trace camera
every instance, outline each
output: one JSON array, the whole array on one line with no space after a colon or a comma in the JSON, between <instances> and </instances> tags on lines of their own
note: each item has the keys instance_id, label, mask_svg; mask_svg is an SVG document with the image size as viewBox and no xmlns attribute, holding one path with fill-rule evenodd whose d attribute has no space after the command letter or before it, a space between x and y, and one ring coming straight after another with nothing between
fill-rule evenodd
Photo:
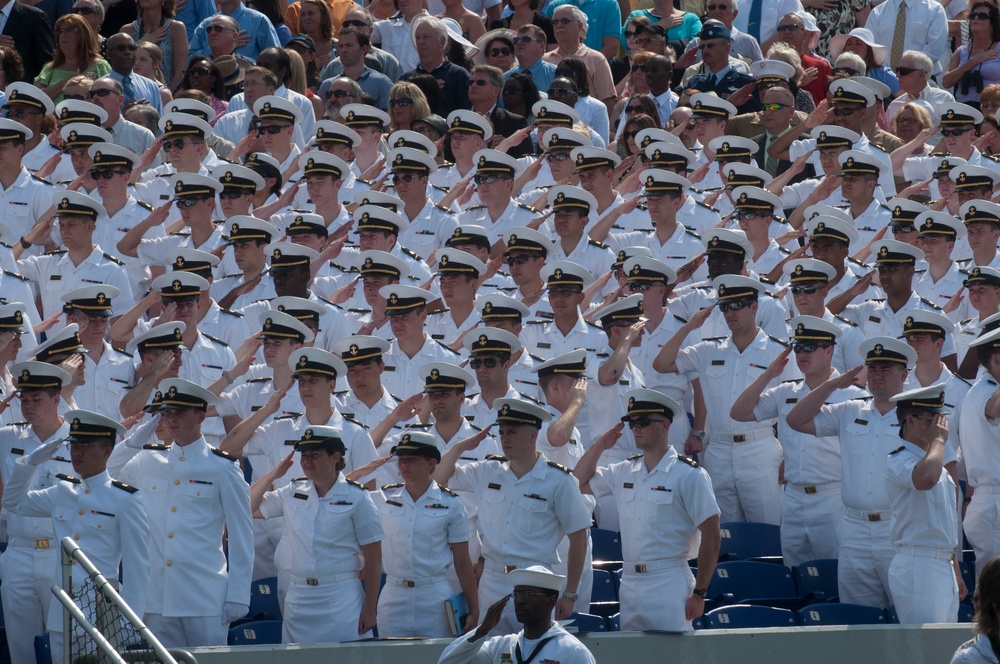
<instances>
[{"instance_id":1,"label":"camera","mask_svg":"<svg viewBox=\"0 0 1000 664\"><path fill-rule=\"evenodd\" d=\"M984 86L981 70L977 69L976 70L964 73L959 85L961 94L965 95L969 93L970 88L976 92L980 92L983 90Z\"/></svg>"}]
</instances>

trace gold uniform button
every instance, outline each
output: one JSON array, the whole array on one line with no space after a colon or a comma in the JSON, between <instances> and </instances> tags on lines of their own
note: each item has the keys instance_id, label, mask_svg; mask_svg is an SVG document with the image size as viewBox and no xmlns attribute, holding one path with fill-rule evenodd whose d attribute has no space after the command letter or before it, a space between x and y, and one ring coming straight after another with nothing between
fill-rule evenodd
<instances>
[{"instance_id":1,"label":"gold uniform button","mask_svg":"<svg viewBox=\"0 0 1000 664\"><path fill-rule=\"evenodd\" d=\"M79 514L82 515L86 512L85 511L81 509L80 511L79 509Z\"/></svg>"},{"instance_id":2,"label":"gold uniform button","mask_svg":"<svg viewBox=\"0 0 1000 664\"><path fill-rule=\"evenodd\" d=\"M168 539L172 539L174 536L175 535L171 532L172 533L168 533L167 536Z\"/></svg>"},{"instance_id":3,"label":"gold uniform button","mask_svg":"<svg viewBox=\"0 0 1000 664\"><path fill-rule=\"evenodd\" d=\"M166 565L167 567L171 567L172 565L172 561L168 561L170 560L166 561Z\"/></svg>"},{"instance_id":4,"label":"gold uniform button","mask_svg":"<svg viewBox=\"0 0 1000 664\"><path fill-rule=\"evenodd\" d=\"M185 457L183 456L181 456L177 459L182 462L185 461Z\"/></svg>"},{"instance_id":5,"label":"gold uniform button","mask_svg":"<svg viewBox=\"0 0 1000 664\"><path fill-rule=\"evenodd\" d=\"M179 485L180 484L180 480L179 479L175 479L174 482L175 485Z\"/></svg>"},{"instance_id":6,"label":"gold uniform button","mask_svg":"<svg viewBox=\"0 0 1000 664\"><path fill-rule=\"evenodd\" d=\"M176 512L177 510L176 506L172 506L171 508L171 512Z\"/></svg>"},{"instance_id":7,"label":"gold uniform button","mask_svg":"<svg viewBox=\"0 0 1000 664\"><path fill-rule=\"evenodd\" d=\"M89 489L85 489L85 494L90 494L91 492L92 491L88 488Z\"/></svg>"},{"instance_id":8,"label":"gold uniform button","mask_svg":"<svg viewBox=\"0 0 1000 664\"><path fill-rule=\"evenodd\" d=\"M74 534L73 539L77 541L80 540L80 536L78 534Z\"/></svg>"}]
</instances>

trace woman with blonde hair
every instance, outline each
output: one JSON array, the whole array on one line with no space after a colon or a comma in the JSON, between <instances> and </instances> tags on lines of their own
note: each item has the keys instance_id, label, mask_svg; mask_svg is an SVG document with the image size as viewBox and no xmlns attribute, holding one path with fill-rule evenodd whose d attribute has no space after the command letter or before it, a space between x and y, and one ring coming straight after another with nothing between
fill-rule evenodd
<instances>
[{"instance_id":1,"label":"woman with blonde hair","mask_svg":"<svg viewBox=\"0 0 1000 664\"><path fill-rule=\"evenodd\" d=\"M309 88L307 81L306 68L305 63L301 56L293 49L286 48L285 51L288 55L290 60L290 77L286 85L287 89L305 96L309 99L313 106L315 117L322 118L325 110L323 104L313 90Z\"/></svg>"},{"instance_id":2,"label":"woman with blonde hair","mask_svg":"<svg viewBox=\"0 0 1000 664\"><path fill-rule=\"evenodd\" d=\"M390 133L402 129L411 129L411 123L417 120L425 118L431 114L431 110L426 98L420 88L410 82L397 82L390 90L389 112L391 120L389 129Z\"/></svg>"},{"instance_id":3,"label":"woman with blonde hair","mask_svg":"<svg viewBox=\"0 0 1000 664\"><path fill-rule=\"evenodd\" d=\"M66 14L56 20L54 28L55 42L55 49L52 61L46 64L34 81L35 85L40 88L56 103L62 101L62 94L66 81L77 74L93 75L95 79L108 75L111 71L109 63L99 56L99 48L95 37L89 25L83 17L73 14Z\"/></svg>"},{"instance_id":4,"label":"woman with blonde hair","mask_svg":"<svg viewBox=\"0 0 1000 664\"><path fill-rule=\"evenodd\" d=\"M122 27L120 31L132 36L137 45L148 43L157 45L162 52L160 69L162 69L164 82L168 84L170 90L175 90L180 85L188 59L189 49L186 26L175 18L175 0L136 0L139 16L135 21Z\"/></svg>"},{"instance_id":5,"label":"woman with blonde hair","mask_svg":"<svg viewBox=\"0 0 1000 664\"><path fill-rule=\"evenodd\" d=\"M164 107L172 98L170 90L166 87L161 66L163 59L163 53L159 46L151 42L142 42L137 44L136 59L133 69L135 73L148 78L156 82L160 89L161 100Z\"/></svg>"},{"instance_id":6,"label":"woman with blonde hair","mask_svg":"<svg viewBox=\"0 0 1000 664\"><path fill-rule=\"evenodd\" d=\"M803 69L801 57L793 48L783 42L779 42L770 47L767 53L767 59L778 60L791 65L795 70L795 74L789 82L789 88L794 95L796 110L808 113L815 109L815 102L811 94L803 88L815 80L818 73L812 66L808 71Z\"/></svg>"}]
</instances>

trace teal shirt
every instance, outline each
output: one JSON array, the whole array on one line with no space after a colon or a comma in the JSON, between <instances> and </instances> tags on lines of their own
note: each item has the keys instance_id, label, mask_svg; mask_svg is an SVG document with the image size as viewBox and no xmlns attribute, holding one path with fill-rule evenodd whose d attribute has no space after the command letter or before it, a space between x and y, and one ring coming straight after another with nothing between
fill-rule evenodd
<instances>
[{"instance_id":1,"label":"teal shirt","mask_svg":"<svg viewBox=\"0 0 1000 664\"><path fill-rule=\"evenodd\" d=\"M686 12L683 17L681 24L673 27L668 30L667 37L668 41L678 40L687 41L697 37L700 33L702 25L700 18L696 15L692 13ZM629 14L623 25L628 25L629 20L639 16L643 16L648 18L654 23L660 20L660 16L655 15L648 10L635 10ZM627 47L623 27L620 39L623 46Z\"/></svg>"}]
</instances>

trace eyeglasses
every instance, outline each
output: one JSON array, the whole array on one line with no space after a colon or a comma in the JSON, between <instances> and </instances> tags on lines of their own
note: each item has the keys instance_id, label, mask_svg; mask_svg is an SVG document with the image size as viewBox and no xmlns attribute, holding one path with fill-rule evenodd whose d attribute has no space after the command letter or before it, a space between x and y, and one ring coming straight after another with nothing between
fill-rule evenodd
<instances>
[{"instance_id":1,"label":"eyeglasses","mask_svg":"<svg viewBox=\"0 0 1000 664\"><path fill-rule=\"evenodd\" d=\"M412 100L410 98L402 97L397 99L393 99L389 101L389 106L394 107L398 106L403 107L409 106L412 104Z\"/></svg>"},{"instance_id":2,"label":"eyeglasses","mask_svg":"<svg viewBox=\"0 0 1000 664\"><path fill-rule=\"evenodd\" d=\"M991 14L987 12L976 12L970 14L969 17L972 20L991 20L992 18Z\"/></svg>"},{"instance_id":3,"label":"eyeglasses","mask_svg":"<svg viewBox=\"0 0 1000 664\"><path fill-rule=\"evenodd\" d=\"M413 174L394 174L392 178L394 184L401 182L408 184L412 183L417 176Z\"/></svg>"},{"instance_id":4,"label":"eyeglasses","mask_svg":"<svg viewBox=\"0 0 1000 664\"><path fill-rule=\"evenodd\" d=\"M566 152L559 152L555 153L549 153L546 157L547 160L551 162L559 162L564 161L570 158L570 154Z\"/></svg>"},{"instance_id":5,"label":"eyeglasses","mask_svg":"<svg viewBox=\"0 0 1000 664\"><path fill-rule=\"evenodd\" d=\"M232 28L220 25L215 24L211 24L206 27L206 33L229 31L227 30L232 30Z\"/></svg>"},{"instance_id":6,"label":"eyeglasses","mask_svg":"<svg viewBox=\"0 0 1000 664\"><path fill-rule=\"evenodd\" d=\"M637 130L633 131L624 131L621 136L627 140L630 139L634 139L642 130Z\"/></svg>"},{"instance_id":7,"label":"eyeglasses","mask_svg":"<svg viewBox=\"0 0 1000 664\"><path fill-rule=\"evenodd\" d=\"M837 67L832 69L832 74L845 74L849 76L857 76L858 72L854 69L849 67Z\"/></svg>"},{"instance_id":8,"label":"eyeglasses","mask_svg":"<svg viewBox=\"0 0 1000 664\"><path fill-rule=\"evenodd\" d=\"M576 94L573 90L563 87L557 87L555 88L551 88L547 91L549 96L563 96L567 95Z\"/></svg>"},{"instance_id":9,"label":"eyeglasses","mask_svg":"<svg viewBox=\"0 0 1000 664\"><path fill-rule=\"evenodd\" d=\"M164 149L168 151L172 149L181 150L186 146L186 142L184 138L179 138L172 141L166 139L163 144Z\"/></svg>"},{"instance_id":10,"label":"eyeglasses","mask_svg":"<svg viewBox=\"0 0 1000 664\"><path fill-rule=\"evenodd\" d=\"M258 127L257 131L258 135L264 135L265 133L269 135L276 135L287 129L293 125L270 125L268 126L262 126Z\"/></svg>"},{"instance_id":11,"label":"eyeglasses","mask_svg":"<svg viewBox=\"0 0 1000 664\"><path fill-rule=\"evenodd\" d=\"M547 292L550 298L563 299L570 298L581 293L581 290L575 290L567 288L561 288L557 287L548 289Z\"/></svg>"},{"instance_id":12,"label":"eyeglasses","mask_svg":"<svg viewBox=\"0 0 1000 664\"><path fill-rule=\"evenodd\" d=\"M477 86L481 86L479 87L490 85L493 83L486 79L476 79L471 81L471 84Z\"/></svg>"},{"instance_id":13,"label":"eyeglasses","mask_svg":"<svg viewBox=\"0 0 1000 664\"><path fill-rule=\"evenodd\" d=\"M645 72L649 71L647 65L643 64L642 65L636 64L631 65L631 72L634 73L638 71Z\"/></svg>"},{"instance_id":14,"label":"eyeglasses","mask_svg":"<svg viewBox=\"0 0 1000 664\"><path fill-rule=\"evenodd\" d=\"M345 20L340 24L344 27L349 27L353 26L358 27L368 27L368 23L361 20L355 19Z\"/></svg>"},{"instance_id":15,"label":"eyeglasses","mask_svg":"<svg viewBox=\"0 0 1000 664\"><path fill-rule=\"evenodd\" d=\"M75 449L79 451L85 452L95 445L100 444L95 441L81 441L74 440L70 441L66 441L64 445L66 449L71 451Z\"/></svg>"},{"instance_id":16,"label":"eyeglasses","mask_svg":"<svg viewBox=\"0 0 1000 664\"><path fill-rule=\"evenodd\" d=\"M193 198L175 199L174 201L179 208L190 208L203 201L211 199L205 197L191 197Z\"/></svg>"},{"instance_id":17,"label":"eyeglasses","mask_svg":"<svg viewBox=\"0 0 1000 664\"><path fill-rule=\"evenodd\" d=\"M505 95L514 95L523 93L523 88L513 85L508 85L504 86L503 93Z\"/></svg>"},{"instance_id":18,"label":"eyeglasses","mask_svg":"<svg viewBox=\"0 0 1000 664\"><path fill-rule=\"evenodd\" d=\"M550 593L541 592L528 590L513 590L511 594L515 600L520 599L528 599L532 597L543 597L550 596Z\"/></svg>"},{"instance_id":19,"label":"eyeglasses","mask_svg":"<svg viewBox=\"0 0 1000 664\"><path fill-rule=\"evenodd\" d=\"M658 420L647 417L642 417L636 419L628 420L628 425L631 430L645 428L655 423L667 421L665 420Z\"/></svg>"},{"instance_id":20,"label":"eyeglasses","mask_svg":"<svg viewBox=\"0 0 1000 664\"><path fill-rule=\"evenodd\" d=\"M68 26L70 27L64 27L55 30L56 37L63 34L77 34L77 27L73 26Z\"/></svg>"},{"instance_id":21,"label":"eyeglasses","mask_svg":"<svg viewBox=\"0 0 1000 664\"><path fill-rule=\"evenodd\" d=\"M470 366L474 369L478 369L484 366L488 369L495 369L500 363L496 358L477 358L470 361Z\"/></svg>"},{"instance_id":22,"label":"eyeglasses","mask_svg":"<svg viewBox=\"0 0 1000 664\"><path fill-rule=\"evenodd\" d=\"M795 31L804 29L803 27L796 24L791 24L789 25L783 25L785 26L780 25L776 28L778 32L784 32Z\"/></svg>"},{"instance_id":23,"label":"eyeglasses","mask_svg":"<svg viewBox=\"0 0 1000 664\"><path fill-rule=\"evenodd\" d=\"M505 176L494 174L488 175L476 175L474 178L475 183L478 185L487 185L492 184L498 181L511 179Z\"/></svg>"},{"instance_id":24,"label":"eyeglasses","mask_svg":"<svg viewBox=\"0 0 1000 664\"><path fill-rule=\"evenodd\" d=\"M527 45L535 41L539 41L530 36L525 35L514 38L513 41L516 45L518 43Z\"/></svg>"},{"instance_id":25,"label":"eyeglasses","mask_svg":"<svg viewBox=\"0 0 1000 664\"><path fill-rule=\"evenodd\" d=\"M899 76L905 76L913 73L923 71L919 69L905 67L901 66L897 66L895 69L895 73Z\"/></svg>"},{"instance_id":26,"label":"eyeglasses","mask_svg":"<svg viewBox=\"0 0 1000 664\"><path fill-rule=\"evenodd\" d=\"M736 311L746 308L755 302L751 300L743 300L741 301L719 303L718 307L721 312Z\"/></svg>"},{"instance_id":27,"label":"eyeglasses","mask_svg":"<svg viewBox=\"0 0 1000 664\"><path fill-rule=\"evenodd\" d=\"M793 295L807 294L808 295L814 294L821 289L816 286L801 287L799 286L792 286L790 289Z\"/></svg>"},{"instance_id":28,"label":"eyeglasses","mask_svg":"<svg viewBox=\"0 0 1000 664\"><path fill-rule=\"evenodd\" d=\"M900 125L912 125L917 123L916 117L903 117L900 115L896 115L896 123Z\"/></svg>"},{"instance_id":29,"label":"eyeglasses","mask_svg":"<svg viewBox=\"0 0 1000 664\"><path fill-rule=\"evenodd\" d=\"M123 52L125 51L136 52L138 48L136 44L117 44L112 50Z\"/></svg>"},{"instance_id":30,"label":"eyeglasses","mask_svg":"<svg viewBox=\"0 0 1000 664\"><path fill-rule=\"evenodd\" d=\"M23 118L29 115L40 115L44 114L39 111L28 109L13 109L8 106L5 110L5 117L18 119Z\"/></svg>"},{"instance_id":31,"label":"eyeglasses","mask_svg":"<svg viewBox=\"0 0 1000 664\"><path fill-rule=\"evenodd\" d=\"M972 131L973 127L964 127L966 128L946 129L941 129L940 132L943 136L951 136L949 137L959 136L969 131Z\"/></svg>"},{"instance_id":32,"label":"eyeglasses","mask_svg":"<svg viewBox=\"0 0 1000 664\"><path fill-rule=\"evenodd\" d=\"M116 91L111 89L105 89L93 90L93 89L88 93L88 97L92 99L96 97L104 98L112 94L116 94Z\"/></svg>"},{"instance_id":33,"label":"eyeglasses","mask_svg":"<svg viewBox=\"0 0 1000 664\"><path fill-rule=\"evenodd\" d=\"M654 284L647 282L629 282L627 285L628 290L635 292L645 292L649 290Z\"/></svg>"},{"instance_id":34,"label":"eyeglasses","mask_svg":"<svg viewBox=\"0 0 1000 664\"><path fill-rule=\"evenodd\" d=\"M553 25L568 26L569 24L579 22L575 19L562 18L560 19L553 19L552 21Z\"/></svg>"},{"instance_id":35,"label":"eyeglasses","mask_svg":"<svg viewBox=\"0 0 1000 664\"><path fill-rule=\"evenodd\" d=\"M778 111L784 108L788 108L790 106L785 104L779 103L766 103L762 105L764 111Z\"/></svg>"},{"instance_id":36,"label":"eyeglasses","mask_svg":"<svg viewBox=\"0 0 1000 664\"><path fill-rule=\"evenodd\" d=\"M911 225L901 225L893 225L892 230L893 234L904 234L916 232L915 226Z\"/></svg>"},{"instance_id":37,"label":"eyeglasses","mask_svg":"<svg viewBox=\"0 0 1000 664\"><path fill-rule=\"evenodd\" d=\"M526 263L534 257L525 255L521 255L517 256L508 256L506 259L507 266L522 265Z\"/></svg>"},{"instance_id":38,"label":"eyeglasses","mask_svg":"<svg viewBox=\"0 0 1000 664\"><path fill-rule=\"evenodd\" d=\"M343 90L328 90L323 94L328 101L331 98L341 99L350 96L354 96L350 92Z\"/></svg>"},{"instance_id":39,"label":"eyeglasses","mask_svg":"<svg viewBox=\"0 0 1000 664\"><path fill-rule=\"evenodd\" d=\"M235 200L242 198L245 196L249 195L249 191L232 190L224 191L219 194L220 199Z\"/></svg>"},{"instance_id":40,"label":"eyeglasses","mask_svg":"<svg viewBox=\"0 0 1000 664\"><path fill-rule=\"evenodd\" d=\"M834 115L838 117L847 117L852 115L861 109L855 108L834 108L833 111Z\"/></svg>"},{"instance_id":41,"label":"eyeglasses","mask_svg":"<svg viewBox=\"0 0 1000 664\"><path fill-rule=\"evenodd\" d=\"M638 31L625 31L623 34L626 39L626 40L635 38L639 33Z\"/></svg>"},{"instance_id":42,"label":"eyeglasses","mask_svg":"<svg viewBox=\"0 0 1000 664\"><path fill-rule=\"evenodd\" d=\"M797 343L792 346L794 354L808 353L812 353L821 348L827 348L830 346L812 343L802 344Z\"/></svg>"},{"instance_id":43,"label":"eyeglasses","mask_svg":"<svg viewBox=\"0 0 1000 664\"><path fill-rule=\"evenodd\" d=\"M127 171L122 171L111 169L89 169L89 175L96 180L110 180L119 175L126 175Z\"/></svg>"},{"instance_id":44,"label":"eyeglasses","mask_svg":"<svg viewBox=\"0 0 1000 664\"><path fill-rule=\"evenodd\" d=\"M510 48L506 47L499 47L490 49L489 54L491 57L504 56L509 56L512 52Z\"/></svg>"},{"instance_id":45,"label":"eyeglasses","mask_svg":"<svg viewBox=\"0 0 1000 664\"><path fill-rule=\"evenodd\" d=\"M761 217L762 216L760 212L750 211L745 212L734 213L734 217L738 220L749 220Z\"/></svg>"},{"instance_id":46,"label":"eyeglasses","mask_svg":"<svg viewBox=\"0 0 1000 664\"><path fill-rule=\"evenodd\" d=\"M87 6L83 6L78 8L73 8L73 13L79 15L91 15L96 13L92 7Z\"/></svg>"}]
</instances>

